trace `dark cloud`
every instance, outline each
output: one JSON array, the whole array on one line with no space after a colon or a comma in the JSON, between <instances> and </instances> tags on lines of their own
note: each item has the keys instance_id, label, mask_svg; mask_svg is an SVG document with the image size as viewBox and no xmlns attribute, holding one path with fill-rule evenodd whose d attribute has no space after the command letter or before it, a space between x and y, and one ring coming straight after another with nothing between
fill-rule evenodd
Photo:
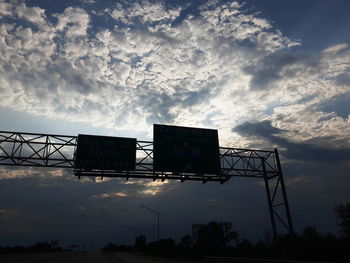
<instances>
[{"instance_id":1,"label":"dark cloud","mask_svg":"<svg viewBox=\"0 0 350 263\"><path fill-rule=\"evenodd\" d=\"M325 147L324 145L330 141L330 137L323 137L316 140L311 140L304 142L293 142L282 136L285 131L272 126L270 121L265 120L260 122L246 122L239 125L232 129L235 132L245 137L256 137L267 141L282 148L287 148L281 152L286 157L290 159L305 161L325 162L346 161L350 155L350 148L335 148Z\"/></svg>"},{"instance_id":2,"label":"dark cloud","mask_svg":"<svg viewBox=\"0 0 350 263\"><path fill-rule=\"evenodd\" d=\"M255 65L251 65L244 68L244 72L252 76L250 83L250 88L254 90L263 89L267 89L272 88L274 82L285 78L291 78L301 73L304 74L308 74L312 75L320 71L320 62L318 57L314 57L310 55L304 54L282 53L270 55L265 57Z\"/></svg>"},{"instance_id":3,"label":"dark cloud","mask_svg":"<svg viewBox=\"0 0 350 263\"><path fill-rule=\"evenodd\" d=\"M350 73L341 73L343 74L339 74L336 78L336 84L339 85L343 85L350 86Z\"/></svg>"},{"instance_id":4,"label":"dark cloud","mask_svg":"<svg viewBox=\"0 0 350 263\"><path fill-rule=\"evenodd\" d=\"M299 104L305 104L309 102L315 98L317 96L313 95L308 96L304 97L296 102Z\"/></svg>"},{"instance_id":5,"label":"dark cloud","mask_svg":"<svg viewBox=\"0 0 350 263\"><path fill-rule=\"evenodd\" d=\"M319 110L330 113L335 112L336 114L344 119L347 119L349 114L350 114L350 93L346 93L344 94L340 94L333 97L327 100L322 102L318 107ZM349 85L350 83L350 74L349 76Z\"/></svg>"},{"instance_id":6,"label":"dark cloud","mask_svg":"<svg viewBox=\"0 0 350 263\"><path fill-rule=\"evenodd\" d=\"M178 91L173 95L169 95L165 93L159 94L152 94L144 95L140 96L140 105L144 105L144 109L149 113L147 120L151 124L159 122L164 123L169 123L173 122L176 117L176 114L170 112L175 107L189 108L202 103L212 98L215 94L211 91L209 87L206 87L200 90L196 91L188 91L184 89L181 91L182 88L178 87Z\"/></svg>"},{"instance_id":7,"label":"dark cloud","mask_svg":"<svg viewBox=\"0 0 350 263\"><path fill-rule=\"evenodd\" d=\"M147 121L149 123L157 123L155 122L167 123L172 122L176 116L172 113L170 111L172 108L176 106L177 102L177 98L164 93L162 94L152 94L144 95L140 96L140 100L141 104L145 110L148 114Z\"/></svg>"},{"instance_id":8,"label":"dark cloud","mask_svg":"<svg viewBox=\"0 0 350 263\"><path fill-rule=\"evenodd\" d=\"M272 126L270 121L266 120L265 121L257 122L246 122L233 128L233 132L234 131L245 137L252 136L257 136L265 138L273 138L276 134L280 134L283 130L276 128Z\"/></svg>"},{"instance_id":9,"label":"dark cloud","mask_svg":"<svg viewBox=\"0 0 350 263\"><path fill-rule=\"evenodd\" d=\"M44 75L53 75L55 73L60 75L60 79L65 80L67 89L75 91L83 95L87 95L91 93L98 88L96 86L98 87L97 82L87 78L83 74L82 72L78 72L71 64L66 61L62 59L57 59L55 62L48 66L47 72L40 73L43 74L42 79L43 79ZM55 85L51 87L56 88Z\"/></svg>"}]
</instances>

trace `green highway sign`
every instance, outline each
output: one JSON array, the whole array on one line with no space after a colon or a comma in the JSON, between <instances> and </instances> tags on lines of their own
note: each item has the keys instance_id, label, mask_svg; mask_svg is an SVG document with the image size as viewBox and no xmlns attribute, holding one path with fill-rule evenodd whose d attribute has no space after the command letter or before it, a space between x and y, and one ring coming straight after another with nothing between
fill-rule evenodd
<instances>
[{"instance_id":1,"label":"green highway sign","mask_svg":"<svg viewBox=\"0 0 350 263\"><path fill-rule=\"evenodd\" d=\"M74 168L77 169L85 169L89 170L93 169L100 170L135 170L136 154L136 139L132 138L113 137L105 136L83 135L79 134L78 138Z\"/></svg>"},{"instance_id":2,"label":"green highway sign","mask_svg":"<svg viewBox=\"0 0 350 263\"><path fill-rule=\"evenodd\" d=\"M220 168L219 143L217 130L185 127L164 125L154 124L153 138L154 142L153 154L154 168L155 171L192 173L209 174L219 174Z\"/></svg>"}]
</instances>

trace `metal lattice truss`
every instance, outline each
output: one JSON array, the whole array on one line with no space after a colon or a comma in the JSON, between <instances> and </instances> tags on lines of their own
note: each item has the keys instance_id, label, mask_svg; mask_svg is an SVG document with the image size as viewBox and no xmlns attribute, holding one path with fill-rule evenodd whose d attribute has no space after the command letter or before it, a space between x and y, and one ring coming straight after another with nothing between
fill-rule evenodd
<instances>
[{"instance_id":1,"label":"metal lattice truss","mask_svg":"<svg viewBox=\"0 0 350 263\"><path fill-rule=\"evenodd\" d=\"M76 148L77 138L76 136L53 135L16 132L6 132L0 131L0 165L30 166L39 167L74 168L74 153Z\"/></svg>"},{"instance_id":2,"label":"metal lattice truss","mask_svg":"<svg viewBox=\"0 0 350 263\"><path fill-rule=\"evenodd\" d=\"M268 151L241 149L220 147L221 172L215 175L209 174L178 173L168 172L153 171L153 142L145 141L137 141L136 153L137 151L135 170L131 171L101 170L83 170L85 169L74 170L75 175L80 176L92 176L113 177L134 178L149 178L154 180L177 179L181 181L189 180L206 182L211 181L225 182L233 176L254 177L263 178L266 174L269 178L278 175L278 168L276 164L275 151ZM0 165L32 166L43 167L70 168L74 168L74 159L77 142L77 136L71 136L44 134L9 132L2 131L0 134ZM262 164L265 163L265 168Z\"/></svg>"},{"instance_id":3,"label":"metal lattice truss","mask_svg":"<svg viewBox=\"0 0 350 263\"><path fill-rule=\"evenodd\" d=\"M154 171L153 166L153 142L147 141L137 141L136 154L136 165L135 170L131 171L99 170L94 170L74 169L74 161L77 144L77 136L72 136L16 132L0 131L0 165L30 166L39 167L73 168L75 175L79 177L84 176L117 177L128 178L146 178L154 180L179 180L183 182L188 180L205 182L212 181L223 183L227 182L230 178L236 176L258 178L264 179L273 232L274 236L277 237L278 225L282 225L289 233L293 233L293 227L285 188L277 150L269 151L220 147L221 172L217 174L204 174L182 173L164 172Z\"/></svg>"}]
</instances>

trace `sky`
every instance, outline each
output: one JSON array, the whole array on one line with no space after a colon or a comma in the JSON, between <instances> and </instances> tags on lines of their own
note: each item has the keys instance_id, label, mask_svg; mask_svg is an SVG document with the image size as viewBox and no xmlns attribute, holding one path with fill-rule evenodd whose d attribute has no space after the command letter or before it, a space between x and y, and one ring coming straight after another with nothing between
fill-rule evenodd
<instances>
[{"instance_id":1,"label":"sky","mask_svg":"<svg viewBox=\"0 0 350 263\"><path fill-rule=\"evenodd\" d=\"M300 233L305 226L313 225L322 233L340 234L333 208L337 204L349 202L350 110L350 2L346 0L224 1L113 1L91 0L42 1L0 0L0 130L71 135L86 134L131 137L140 140L152 140L153 123L217 129L221 146L260 149L279 149L292 216L296 231ZM160 212L161 238L171 237L178 241L183 235L191 233L191 225L215 220L231 222L242 238L254 240L263 239L267 231L271 231L264 186L258 179L234 178L226 184L186 182L109 179L74 178L72 170L0 166L0 208L4 211L0 220L0 245L31 244L42 241L58 239L61 244L78 244L93 247L109 242L133 244L135 235L144 234L150 242L154 237L155 216L139 206L148 206Z\"/></svg>"}]
</instances>

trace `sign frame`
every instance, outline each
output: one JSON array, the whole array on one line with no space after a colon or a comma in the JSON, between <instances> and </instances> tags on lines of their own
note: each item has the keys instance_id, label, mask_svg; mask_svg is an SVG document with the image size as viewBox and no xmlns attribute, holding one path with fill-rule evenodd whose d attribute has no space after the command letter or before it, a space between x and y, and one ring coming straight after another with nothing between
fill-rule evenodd
<instances>
[{"instance_id":1,"label":"sign frame","mask_svg":"<svg viewBox=\"0 0 350 263\"><path fill-rule=\"evenodd\" d=\"M78 134L76 153L74 164L74 169L95 170L131 171L136 169L136 148L137 142L136 138L117 137L107 136Z\"/></svg>"},{"instance_id":2,"label":"sign frame","mask_svg":"<svg viewBox=\"0 0 350 263\"><path fill-rule=\"evenodd\" d=\"M219 174L221 169L220 155L219 146L218 131L214 129L199 128L158 124L154 124L153 131L153 170L163 172L183 173L206 174Z\"/></svg>"}]
</instances>

